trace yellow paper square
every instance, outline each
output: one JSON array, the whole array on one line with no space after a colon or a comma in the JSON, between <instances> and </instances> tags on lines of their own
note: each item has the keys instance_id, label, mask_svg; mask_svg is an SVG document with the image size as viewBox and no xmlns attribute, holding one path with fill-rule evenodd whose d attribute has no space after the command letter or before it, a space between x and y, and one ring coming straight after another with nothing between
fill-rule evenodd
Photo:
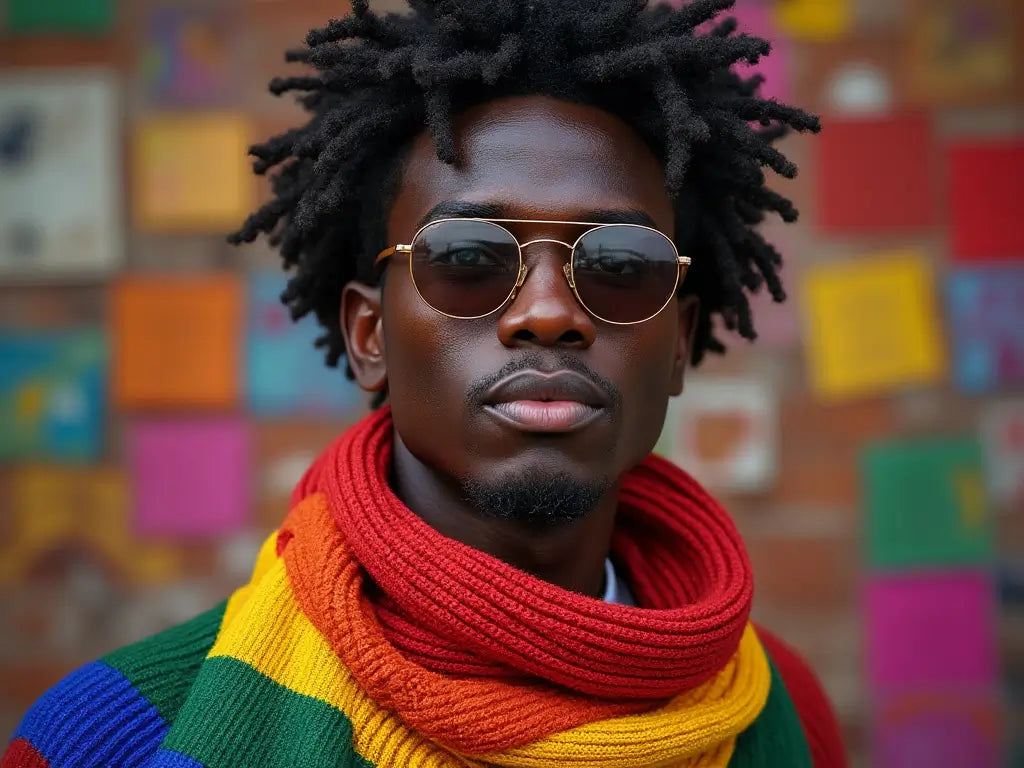
<instances>
[{"instance_id":1,"label":"yellow paper square","mask_svg":"<svg viewBox=\"0 0 1024 768\"><path fill-rule=\"evenodd\" d=\"M772 8L777 24L787 34L795 38L813 41L825 41L834 40L845 35L851 26L852 14L850 0L774 0Z\"/></svg>"},{"instance_id":2,"label":"yellow paper square","mask_svg":"<svg viewBox=\"0 0 1024 768\"><path fill-rule=\"evenodd\" d=\"M141 542L132 531L130 489L123 469L110 466L75 467L28 465L13 470L10 523L5 551L0 551L0 585L17 583L31 573L34 567L53 553L68 548L90 554L109 576L133 584L165 583L180 576L180 556L170 544L163 542Z\"/></svg>"},{"instance_id":3,"label":"yellow paper square","mask_svg":"<svg viewBox=\"0 0 1024 768\"><path fill-rule=\"evenodd\" d=\"M922 254L912 251L876 255L839 263L817 265L806 271L803 300L808 362L814 389L824 398L838 398L871 393L898 386L931 382L941 378L944 368L944 356L933 293L931 269Z\"/></svg>"},{"instance_id":4,"label":"yellow paper square","mask_svg":"<svg viewBox=\"0 0 1024 768\"><path fill-rule=\"evenodd\" d=\"M134 144L134 216L136 224L141 230L157 232L220 232L238 227L253 208L255 201L255 182L247 156L250 139L250 128L244 116L216 113L153 116L143 120L137 126Z\"/></svg>"}]
</instances>

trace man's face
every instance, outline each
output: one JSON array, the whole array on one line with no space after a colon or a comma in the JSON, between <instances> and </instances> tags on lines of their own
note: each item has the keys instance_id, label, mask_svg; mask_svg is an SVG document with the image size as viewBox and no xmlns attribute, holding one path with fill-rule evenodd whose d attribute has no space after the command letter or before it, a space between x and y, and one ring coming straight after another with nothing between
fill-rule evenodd
<instances>
[{"instance_id":1,"label":"man's face","mask_svg":"<svg viewBox=\"0 0 1024 768\"><path fill-rule=\"evenodd\" d=\"M469 320L452 318L435 311L421 299L410 277L407 254L390 258L375 330L380 356L367 361L352 355L357 378L367 387L387 386L398 441L417 459L465 488L495 488L524 483L571 484L600 493L607 489L651 451L662 428L668 397L681 391L695 306L674 299L654 318L634 325L615 325L594 318L578 303L562 271L570 252L559 245L543 242L527 246L523 252L529 275L513 299L489 316ZM423 134L413 144L388 221L388 244L408 243L424 221L485 205L490 218L589 221L614 211L645 215L660 232L673 236L673 211L658 162L639 136L623 121L601 110L543 97L519 97L485 103L462 114L454 126L460 162L454 167L438 161L431 139ZM584 397L586 408L498 405L493 384L519 374L517 398L543 399L546 382L589 380L593 391ZM522 243L546 237L572 243L586 228L528 223L506 225ZM342 310L350 352L360 344L353 341L351 310ZM574 397L556 390L554 399ZM438 205L447 214L431 214Z\"/></svg>"}]
</instances>

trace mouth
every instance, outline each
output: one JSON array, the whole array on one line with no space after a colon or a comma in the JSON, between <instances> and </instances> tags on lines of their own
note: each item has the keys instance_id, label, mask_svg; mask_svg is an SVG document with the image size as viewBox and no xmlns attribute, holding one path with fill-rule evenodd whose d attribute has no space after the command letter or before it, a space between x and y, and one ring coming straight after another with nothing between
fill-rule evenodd
<instances>
[{"instance_id":1,"label":"mouth","mask_svg":"<svg viewBox=\"0 0 1024 768\"><path fill-rule=\"evenodd\" d=\"M517 373L501 381L485 394L484 410L506 425L525 432L540 433L567 433L581 430L595 421L605 412L609 404L604 392L587 378L573 371L562 371L547 373L532 370Z\"/></svg>"}]
</instances>

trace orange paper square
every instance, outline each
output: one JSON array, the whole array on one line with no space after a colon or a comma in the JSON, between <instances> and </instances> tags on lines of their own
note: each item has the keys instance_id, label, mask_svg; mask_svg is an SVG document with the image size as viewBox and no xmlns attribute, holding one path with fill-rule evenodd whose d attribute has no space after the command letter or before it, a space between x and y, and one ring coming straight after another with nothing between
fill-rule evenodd
<instances>
[{"instance_id":1,"label":"orange paper square","mask_svg":"<svg viewBox=\"0 0 1024 768\"><path fill-rule=\"evenodd\" d=\"M238 403L240 390L240 368L243 316L243 289L238 280L232 275L204 275L200 276L141 276L126 278L115 286L112 302L113 348L112 388L115 405L122 408L195 407L230 407Z\"/></svg>"}]
</instances>

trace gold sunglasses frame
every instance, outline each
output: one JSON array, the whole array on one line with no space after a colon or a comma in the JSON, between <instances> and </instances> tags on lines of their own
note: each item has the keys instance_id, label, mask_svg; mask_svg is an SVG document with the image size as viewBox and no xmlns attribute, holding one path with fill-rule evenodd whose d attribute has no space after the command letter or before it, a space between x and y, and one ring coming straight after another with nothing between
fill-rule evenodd
<instances>
[{"instance_id":1,"label":"gold sunglasses frame","mask_svg":"<svg viewBox=\"0 0 1024 768\"><path fill-rule=\"evenodd\" d=\"M447 217L428 222L417 230L409 244L397 244L381 251L374 260L374 268L397 253L412 254L413 244L425 229L449 221L474 221L490 224L506 232L517 245L519 260L519 272L516 280L508 295L491 311L475 316L462 316L446 313L433 306L422 294L413 274L412 259L408 259L410 280L421 300L434 311L451 319L474 320L489 316L500 310L513 300L525 281L529 268L525 263L523 251L527 246L543 242L561 245L569 249L570 257L567 263L563 264L562 271L578 303L592 316L606 323L625 326L646 322L658 315L671 301L685 277L687 270L692 262L690 257L680 255L673 240L659 230L644 225L628 223L605 223L570 221L519 219L492 219L469 217ZM592 310L580 296L575 281L572 255L581 239L595 230L612 226L617 227L631 227L651 231L661 235L671 246L675 255L677 268L675 282L665 301L654 313L643 319L625 322L608 320ZM539 238L523 243L503 224L545 224L589 227L571 245L564 241L548 238Z\"/></svg>"}]
</instances>

